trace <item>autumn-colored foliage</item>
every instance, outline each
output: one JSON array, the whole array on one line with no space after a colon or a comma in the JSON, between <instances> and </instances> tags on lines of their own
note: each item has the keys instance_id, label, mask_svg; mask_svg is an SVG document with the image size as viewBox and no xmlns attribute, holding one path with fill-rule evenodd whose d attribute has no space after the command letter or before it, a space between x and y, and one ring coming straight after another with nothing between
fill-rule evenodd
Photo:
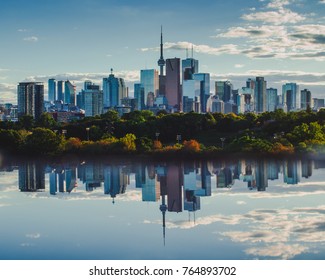
<instances>
[{"instance_id":1,"label":"autumn-colored foliage","mask_svg":"<svg viewBox=\"0 0 325 280\"><path fill-rule=\"evenodd\" d=\"M186 151L193 152L199 152L201 150L200 145L200 143L199 142L195 140L191 140L187 141L185 140L183 143L184 148L182 148Z\"/></svg>"}]
</instances>

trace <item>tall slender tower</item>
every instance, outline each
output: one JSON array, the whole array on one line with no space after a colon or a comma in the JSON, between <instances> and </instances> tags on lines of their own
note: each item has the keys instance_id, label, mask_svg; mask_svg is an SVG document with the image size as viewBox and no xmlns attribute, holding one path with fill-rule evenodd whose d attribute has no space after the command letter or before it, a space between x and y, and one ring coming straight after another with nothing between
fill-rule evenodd
<instances>
[{"instance_id":1,"label":"tall slender tower","mask_svg":"<svg viewBox=\"0 0 325 280\"><path fill-rule=\"evenodd\" d=\"M160 67L160 71L159 75L162 76L164 75L164 71L165 61L163 57L163 40L162 25L161 27L161 36L160 51L160 59L158 61L158 66Z\"/></svg>"}]
</instances>

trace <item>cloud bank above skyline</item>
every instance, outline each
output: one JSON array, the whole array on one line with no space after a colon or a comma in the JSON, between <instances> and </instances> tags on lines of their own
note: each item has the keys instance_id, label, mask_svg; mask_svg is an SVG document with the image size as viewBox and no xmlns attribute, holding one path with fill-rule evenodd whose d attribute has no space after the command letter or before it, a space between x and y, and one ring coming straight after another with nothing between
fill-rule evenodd
<instances>
[{"instance_id":1,"label":"cloud bank above skyline","mask_svg":"<svg viewBox=\"0 0 325 280\"><path fill-rule=\"evenodd\" d=\"M133 83L139 80L140 69L158 68L157 61L159 54L160 25L163 24L165 58L174 57L185 58L186 50L190 53L193 46L194 56L200 63L200 72L211 73L212 84L216 80L230 80L236 89L244 86L246 79L256 76L265 76L269 87L276 87L281 94L281 82L298 82L301 87L310 89L314 97L325 97L324 76L325 46L325 2L321 0L317 1L297 0L279 0L217 1L213 2L205 0L189 5L174 1L171 9L168 0L164 3L154 3L144 0L135 3L127 0L120 2L97 0L92 1L91 10L88 2L71 0L50 3L23 5L19 8L14 4L19 0L15 0L4 4L4 14L0 19L0 23L9 28L0 31L3 41L3 50L0 59L0 77L0 102L15 102L17 83L32 79L47 83L47 78L68 79L75 82L79 91L85 78L101 84L102 78L107 76L110 68L116 69L115 74L125 79L132 93ZM33 11L38 13L38 17L33 16ZM74 8L74 15L68 12ZM232 6L236 5L237 9L233 11ZM196 12L200 7L201 13ZM219 17L215 16L217 10Z\"/></svg>"}]
</instances>

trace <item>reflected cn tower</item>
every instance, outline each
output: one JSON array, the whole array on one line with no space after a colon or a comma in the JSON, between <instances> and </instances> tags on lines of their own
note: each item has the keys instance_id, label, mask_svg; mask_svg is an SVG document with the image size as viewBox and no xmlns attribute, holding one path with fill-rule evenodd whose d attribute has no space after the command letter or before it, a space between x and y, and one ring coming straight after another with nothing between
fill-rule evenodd
<instances>
[{"instance_id":1,"label":"reflected cn tower","mask_svg":"<svg viewBox=\"0 0 325 280\"><path fill-rule=\"evenodd\" d=\"M161 36L160 51L160 59L158 61L158 66L160 67L160 71L159 75L162 76L164 75L164 71L165 61L163 57L163 40L162 25L161 27Z\"/></svg>"}]
</instances>

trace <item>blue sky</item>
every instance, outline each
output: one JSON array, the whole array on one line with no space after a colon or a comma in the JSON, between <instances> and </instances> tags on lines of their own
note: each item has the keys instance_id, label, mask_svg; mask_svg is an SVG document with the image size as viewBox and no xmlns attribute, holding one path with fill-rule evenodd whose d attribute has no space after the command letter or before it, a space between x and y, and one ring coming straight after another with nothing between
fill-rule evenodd
<instances>
[{"instance_id":1,"label":"blue sky","mask_svg":"<svg viewBox=\"0 0 325 280\"><path fill-rule=\"evenodd\" d=\"M244 86L246 78L265 75L269 87L281 89L281 85L286 82L298 82L301 88L309 88L315 97L325 97L325 0L249 0L245 1L233 0L226 1L216 0L184 1L170 0L161 1L151 0L132 1L128 0L81 0L33 1L13 0L1 1L0 20L0 102L16 102L16 86L20 81L31 80L46 82L48 78L69 79L77 84L79 90L85 78L100 83L102 78L108 75L110 67L119 76L125 78L132 92L134 82L138 81L140 69L151 68L158 69L157 62L159 55L160 25L164 28L165 58L172 57L186 58L186 48L194 47L194 57L200 61L200 72L207 72L211 74L211 81L228 79L233 82L235 89Z\"/></svg>"}]
</instances>

